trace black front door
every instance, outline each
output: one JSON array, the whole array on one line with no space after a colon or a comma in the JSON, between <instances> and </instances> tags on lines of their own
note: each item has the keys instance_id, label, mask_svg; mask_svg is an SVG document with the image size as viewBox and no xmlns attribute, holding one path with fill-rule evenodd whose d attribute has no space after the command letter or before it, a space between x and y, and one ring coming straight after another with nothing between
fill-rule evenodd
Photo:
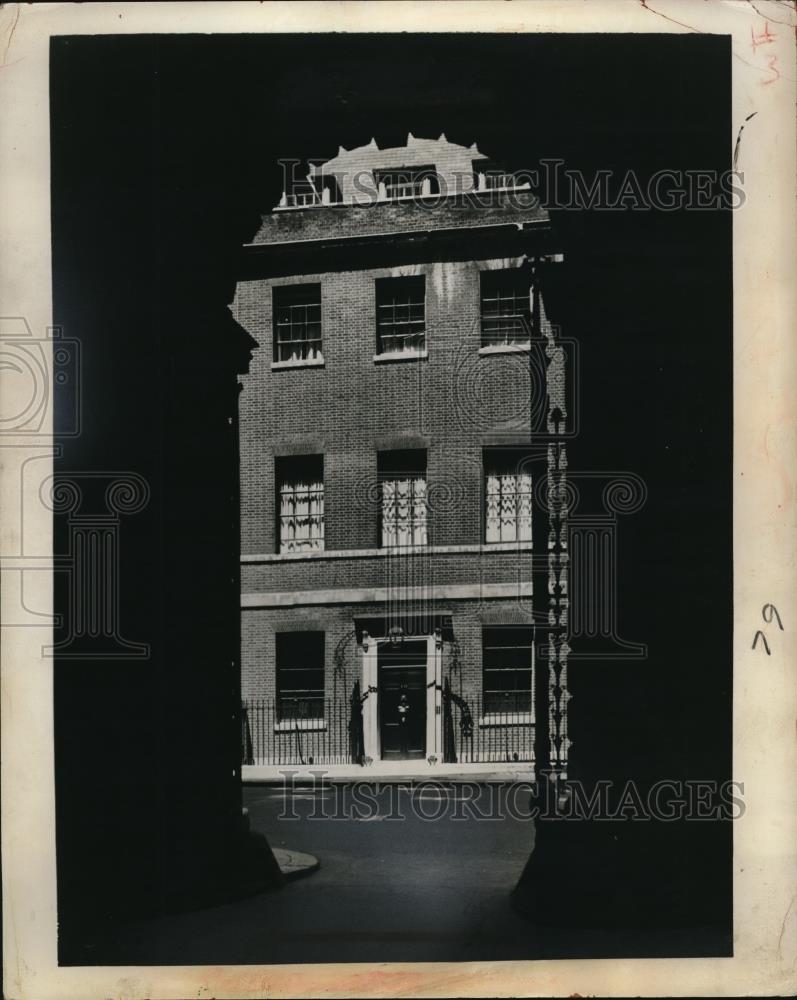
<instances>
[{"instance_id":1,"label":"black front door","mask_svg":"<svg viewBox=\"0 0 797 1000\"><path fill-rule=\"evenodd\" d=\"M379 652L379 705L381 746L383 759L416 759L426 757L426 640L405 640L399 647L381 646Z\"/></svg>"}]
</instances>

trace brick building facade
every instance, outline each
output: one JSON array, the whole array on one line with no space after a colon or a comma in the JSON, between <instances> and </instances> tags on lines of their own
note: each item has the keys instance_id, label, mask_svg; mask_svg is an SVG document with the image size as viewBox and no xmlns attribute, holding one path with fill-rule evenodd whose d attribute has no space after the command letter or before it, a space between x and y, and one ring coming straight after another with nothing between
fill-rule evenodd
<instances>
[{"instance_id":1,"label":"brick building facade","mask_svg":"<svg viewBox=\"0 0 797 1000\"><path fill-rule=\"evenodd\" d=\"M433 768L455 763L531 764L535 749L535 672L550 674L545 732L565 760L564 691L566 604L565 510L554 502L564 488L564 444L556 437L566 413L564 357L544 305L545 274L557 258L547 215L522 179L504 173L475 148L409 136L406 146L380 150L374 142L330 159L285 193L245 249L233 315L259 344L241 392L242 690L245 705L244 764L371 763L376 771L390 760L427 759Z\"/></svg>"}]
</instances>

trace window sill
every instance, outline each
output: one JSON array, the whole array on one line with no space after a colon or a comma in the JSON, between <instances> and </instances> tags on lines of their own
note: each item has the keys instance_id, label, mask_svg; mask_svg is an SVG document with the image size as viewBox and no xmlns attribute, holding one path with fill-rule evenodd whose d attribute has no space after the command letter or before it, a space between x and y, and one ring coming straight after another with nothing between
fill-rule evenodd
<instances>
[{"instance_id":1,"label":"window sill","mask_svg":"<svg viewBox=\"0 0 797 1000\"><path fill-rule=\"evenodd\" d=\"M437 546L432 545L389 548L375 548L327 550L322 549L263 554L241 555L241 564L266 564L318 559L358 559L380 557L399 554L426 553L430 555L463 554L481 555L502 552L533 552L532 541L508 542L504 541L465 545Z\"/></svg>"},{"instance_id":2,"label":"window sill","mask_svg":"<svg viewBox=\"0 0 797 1000\"><path fill-rule=\"evenodd\" d=\"M478 351L479 355L505 354L512 353L529 353L532 345L528 342L487 345L480 347Z\"/></svg>"},{"instance_id":3,"label":"window sill","mask_svg":"<svg viewBox=\"0 0 797 1000\"><path fill-rule=\"evenodd\" d=\"M294 732L298 729L300 731L326 731L327 727L326 721L321 719L301 719L299 720L282 720L274 724L274 732Z\"/></svg>"},{"instance_id":4,"label":"window sill","mask_svg":"<svg viewBox=\"0 0 797 1000\"><path fill-rule=\"evenodd\" d=\"M480 728L496 727L514 725L534 725L534 718L531 712L524 713L494 714L488 714L482 717L479 721Z\"/></svg>"},{"instance_id":5,"label":"window sill","mask_svg":"<svg viewBox=\"0 0 797 1000\"><path fill-rule=\"evenodd\" d=\"M481 547L483 551L533 551L533 544L532 540L523 540L507 541L489 541L484 543Z\"/></svg>"},{"instance_id":6,"label":"window sill","mask_svg":"<svg viewBox=\"0 0 797 1000\"><path fill-rule=\"evenodd\" d=\"M312 367L325 367L325 361L322 357L315 359L309 359L293 361L279 361L271 363L271 370L277 370Z\"/></svg>"},{"instance_id":7,"label":"window sill","mask_svg":"<svg viewBox=\"0 0 797 1000\"><path fill-rule=\"evenodd\" d=\"M377 363L391 362L398 361L424 359L428 358L428 352L424 350L422 351L413 351L391 352L373 355L373 361Z\"/></svg>"}]
</instances>

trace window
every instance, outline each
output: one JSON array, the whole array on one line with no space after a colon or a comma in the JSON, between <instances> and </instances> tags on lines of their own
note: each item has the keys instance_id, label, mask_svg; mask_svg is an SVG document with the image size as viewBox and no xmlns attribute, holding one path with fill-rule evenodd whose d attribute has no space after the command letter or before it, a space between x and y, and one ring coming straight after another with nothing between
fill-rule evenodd
<instances>
[{"instance_id":1,"label":"window","mask_svg":"<svg viewBox=\"0 0 797 1000\"><path fill-rule=\"evenodd\" d=\"M379 354L416 353L425 350L425 277L420 276L380 279L376 280L377 336L377 350Z\"/></svg>"},{"instance_id":2,"label":"window","mask_svg":"<svg viewBox=\"0 0 797 1000\"><path fill-rule=\"evenodd\" d=\"M439 194L440 189L438 176L433 165L410 166L388 169L378 169L374 171L374 178L380 198L393 199L401 197L418 197Z\"/></svg>"},{"instance_id":3,"label":"window","mask_svg":"<svg viewBox=\"0 0 797 1000\"><path fill-rule=\"evenodd\" d=\"M517 187L528 188L529 184L527 179L506 171L505 166L497 161L486 159L472 161L473 166L474 188L478 191L513 189Z\"/></svg>"},{"instance_id":4,"label":"window","mask_svg":"<svg viewBox=\"0 0 797 1000\"><path fill-rule=\"evenodd\" d=\"M331 174L316 174L303 180L296 180L290 192L284 192L279 203L279 208L293 208L316 207L332 204L339 204L341 200L341 193L335 176Z\"/></svg>"},{"instance_id":5,"label":"window","mask_svg":"<svg viewBox=\"0 0 797 1000\"><path fill-rule=\"evenodd\" d=\"M276 675L278 720L293 719L318 719L324 717L324 633L319 631L276 633Z\"/></svg>"},{"instance_id":6,"label":"window","mask_svg":"<svg viewBox=\"0 0 797 1000\"><path fill-rule=\"evenodd\" d=\"M273 287L274 325L274 361L299 363L303 361L323 361L321 323L321 284L302 284L304 285Z\"/></svg>"},{"instance_id":7,"label":"window","mask_svg":"<svg viewBox=\"0 0 797 1000\"><path fill-rule=\"evenodd\" d=\"M532 295L530 274L525 267L489 271L482 271L480 276L481 284L481 302L482 346L491 346L529 343L531 338Z\"/></svg>"},{"instance_id":8,"label":"window","mask_svg":"<svg viewBox=\"0 0 797 1000\"><path fill-rule=\"evenodd\" d=\"M293 456L276 460L279 552L290 552L320 550L324 549L324 506L323 455L310 456Z\"/></svg>"},{"instance_id":9,"label":"window","mask_svg":"<svg viewBox=\"0 0 797 1000\"><path fill-rule=\"evenodd\" d=\"M483 627L483 714L498 714L528 712L532 710L533 634L532 628L521 626Z\"/></svg>"},{"instance_id":10,"label":"window","mask_svg":"<svg viewBox=\"0 0 797 1000\"><path fill-rule=\"evenodd\" d=\"M380 492L380 537L382 547L422 546L427 544L427 525L428 521L426 467L426 452L421 450L381 452L378 456L378 476Z\"/></svg>"},{"instance_id":11,"label":"window","mask_svg":"<svg viewBox=\"0 0 797 1000\"><path fill-rule=\"evenodd\" d=\"M484 460L485 470L485 539L486 543L532 541L532 482L530 472L524 469L524 455L509 451L486 451Z\"/></svg>"}]
</instances>

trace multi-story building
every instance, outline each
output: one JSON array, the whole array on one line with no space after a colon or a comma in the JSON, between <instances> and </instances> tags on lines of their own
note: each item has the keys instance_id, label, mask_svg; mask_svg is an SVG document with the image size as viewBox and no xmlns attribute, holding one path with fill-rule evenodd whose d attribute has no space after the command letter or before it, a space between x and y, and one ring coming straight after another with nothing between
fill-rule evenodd
<instances>
[{"instance_id":1,"label":"multi-story building","mask_svg":"<svg viewBox=\"0 0 797 1000\"><path fill-rule=\"evenodd\" d=\"M242 689L245 706L245 764L364 763L390 770L389 760L427 759L431 765L532 762L535 748L535 668L542 657L552 696L545 708L545 737L565 760L564 681L566 601L566 508L555 502L564 488L564 445L558 436L566 413L564 357L543 301L544 273L557 258L548 216L523 178L505 173L476 148L409 135L405 146L380 150L375 141L311 167L307 178L284 192L245 251L233 309L236 319L259 343L241 393Z\"/></svg>"}]
</instances>

